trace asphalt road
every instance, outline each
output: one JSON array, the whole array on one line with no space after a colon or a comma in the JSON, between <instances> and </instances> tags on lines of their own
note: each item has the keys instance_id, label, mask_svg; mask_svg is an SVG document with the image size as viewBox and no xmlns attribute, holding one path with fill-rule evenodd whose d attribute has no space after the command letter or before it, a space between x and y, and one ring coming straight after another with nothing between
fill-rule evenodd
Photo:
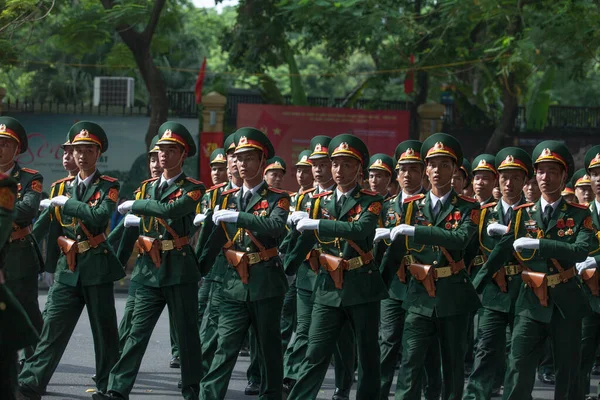
<instances>
[{"instance_id":1,"label":"asphalt road","mask_svg":"<svg viewBox=\"0 0 600 400\"><path fill-rule=\"evenodd\" d=\"M93 344L87 312L84 310L62 359L48 387L48 394L43 398L54 399L91 399L91 392L95 387L90 377L95 371L95 364ZM153 400L182 398L177 388L177 383L179 379L179 370L169 368L170 350L168 315L165 308L154 331L145 356L133 390L130 396L131 400L149 399ZM240 357L233 373L226 399L236 400L257 398L243 395L246 384L246 371L249 361L248 357ZM318 399L331 399L334 388L333 368L330 368ZM533 399L553 399L553 386L544 385L536 381L536 387L533 395ZM119 319L125 306L125 294L118 293L116 297L116 307ZM46 301L46 293L40 293L39 301L42 308ZM592 381L593 388L599 383L597 378ZM354 390L351 398L355 396Z\"/></svg>"}]
</instances>

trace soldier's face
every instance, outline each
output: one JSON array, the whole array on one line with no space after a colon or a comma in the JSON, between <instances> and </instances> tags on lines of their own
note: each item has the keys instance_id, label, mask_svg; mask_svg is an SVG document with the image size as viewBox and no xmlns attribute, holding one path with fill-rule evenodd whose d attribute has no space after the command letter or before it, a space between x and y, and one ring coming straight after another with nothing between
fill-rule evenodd
<instances>
[{"instance_id":1,"label":"soldier's face","mask_svg":"<svg viewBox=\"0 0 600 400\"><path fill-rule=\"evenodd\" d=\"M525 184L527 179L526 175L523 171L517 170L507 170L499 172L499 185L501 194L505 199L513 201L521 197L523 190Z\"/></svg>"},{"instance_id":2,"label":"soldier's face","mask_svg":"<svg viewBox=\"0 0 600 400\"><path fill-rule=\"evenodd\" d=\"M236 155L231 150L227 155L227 160L228 164L227 167L229 171L230 174L235 177L238 178L240 177L236 161L237 159Z\"/></svg>"},{"instance_id":3,"label":"soldier's face","mask_svg":"<svg viewBox=\"0 0 600 400\"><path fill-rule=\"evenodd\" d=\"M370 190L378 193L382 195L387 195L388 191L389 184L391 180L391 176L389 172L378 170L369 170L369 176L368 181Z\"/></svg>"},{"instance_id":4,"label":"soldier's face","mask_svg":"<svg viewBox=\"0 0 600 400\"><path fill-rule=\"evenodd\" d=\"M475 194L481 198L486 199L490 198L493 194L493 190L496 184L496 179L495 175L491 172L487 171L476 171L474 175L473 182L473 186Z\"/></svg>"},{"instance_id":5,"label":"soldier's face","mask_svg":"<svg viewBox=\"0 0 600 400\"><path fill-rule=\"evenodd\" d=\"M433 157L427 160L427 164L426 173L432 186L438 189L443 189L451 185L453 175L457 170L456 164L451 157L444 156L436 156L438 157Z\"/></svg>"},{"instance_id":6,"label":"soldier's face","mask_svg":"<svg viewBox=\"0 0 600 400\"><path fill-rule=\"evenodd\" d=\"M345 188L352 185L355 185L359 178L361 173L361 163L355 158L344 156L334 157L332 161L332 175L337 185Z\"/></svg>"},{"instance_id":7,"label":"soldier's face","mask_svg":"<svg viewBox=\"0 0 600 400\"><path fill-rule=\"evenodd\" d=\"M591 183L591 187L596 199L600 201L600 168L592 168L589 173L590 175Z\"/></svg>"},{"instance_id":8,"label":"soldier's face","mask_svg":"<svg viewBox=\"0 0 600 400\"><path fill-rule=\"evenodd\" d=\"M279 170L269 170L265 175L265 179L268 185L277 189L280 189L282 186L284 175L283 171Z\"/></svg>"},{"instance_id":9,"label":"soldier's face","mask_svg":"<svg viewBox=\"0 0 600 400\"><path fill-rule=\"evenodd\" d=\"M163 171L162 167L160 165L159 158L157 153L151 153L149 157L149 167L150 173L152 178L160 177Z\"/></svg>"},{"instance_id":10,"label":"soldier's face","mask_svg":"<svg viewBox=\"0 0 600 400\"><path fill-rule=\"evenodd\" d=\"M98 146L91 144L82 144L78 145L73 145L73 154L77 167L82 171L88 171L96 168L96 164L100 154L100 149Z\"/></svg>"},{"instance_id":11,"label":"soldier's face","mask_svg":"<svg viewBox=\"0 0 600 400\"><path fill-rule=\"evenodd\" d=\"M74 171L78 169L74 156L74 150L72 146L66 146L63 151L62 162L63 166L66 171Z\"/></svg>"},{"instance_id":12,"label":"soldier's face","mask_svg":"<svg viewBox=\"0 0 600 400\"><path fill-rule=\"evenodd\" d=\"M227 182L228 179L227 174L227 169L225 165L223 164L213 164L211 167L211 176L212 184L215 185L225 182Z\"/></svg>"},{"instance_id":13,"label":"soldier's face","mask_svg":"<svg viewBox=\"0 0 600 400\"><path fill-rule=\"evenodd\" d=\"M313 176L315 181L320 184L324 184L332 180L332 164L330 160L326 157L324 158L320 158L313 160L312 170Z\"/></svg>"},{"instance_id":14,"label":"soldier's face","mask_svg":"<svg viewBox=\"0 0 600 400\"><path fill-rule=\"evenodd\" d=\"M454 190L458 192L458 193L462 193L462 192L466 186L467 182L467 181L463 172L459 169L453 174L451 184Z\"/></svg>"},{"instance_id":15,"label":"soldier's face","mask_svg":"<svg viewBox=\"0 0 600 400\"><path fill-rule=\"evenodd\" d=\"M308 166L298 166L296 170L296 177L298 185L302 188L308 188L312 187L314 181L312 171L312 167Z\"/></svg>"},{"instance_id":16,"label":"soldier's face","mask_svg":"<svg viewBox=\"0 0 600 400\"><path fill-rule=\"evenodd\" d=\"M591 203L594 199L594 193L592 189L591 185L580 185L582 186L577 186L575 189L575 195L577 199L580 204L587 204Z\"/></svg>"},{"instance_id":17,"label":"soldier's face","mask_svg":"<svg viewBox=\"0 0 600 400\"><path fill-rule=\"evenodd\" d=\"M524 191L527 202L536 202L541 196L541 192L538 185L536 177L534 176L526 182L524 189Z\"/></svg>"},{"instance_id":18,"label":"soldier's face","mask_svg":"<svg viewBox=\"0 0 600 400\"><path fill-rule=\"evenodd\" d=\"M536 179L542 194L550 195L561 192L566 180L566 173L562 165L556 162L542 162L537 165L536 172Z\"/></svg>"},{"instance_id":19,"label":"soldier's face","mask_svg":"<svg viewBox=\"0 0 600 400\"><path fill-rule=\"evenodd\" d=\"M399 165L398 174L398 183L405 193L414 194L422 185L423 174L424 170L423 166L419 163L407 163Z\"/></svg>"},{"instance_id":20,"label":"soldier's face","mask_svg":"<svg viewBox=\"0 0 600 400\"><path fill-rule=\"evenodd\" d=\"M237 168L239 172L241 178L245 180L251 180L258 176L262 176L262 171L264 167L265 160L260 151L252 150L236 154L236 160Z\"/></svg>"},{"instance_id":21,"label":"soldier's face","mask_svg":"<svg viewBox=\"0 0 600 400\"><path fill-rule=\"evenodd\" d=\"M163 170L169 170L174 169L180 167L185 157L184 151L183 147L177 144L158 144L159 150L158 155L160 166Z\"/></svg>"},{"instance_id":22,"label":"soldier's face","mask_svg":"<svg viewBox=\"0 0 600 400\"><path fill-rule=\"evenodd\" d=\"M15 140L8 138L0 138L0 165L6 165L12 162L16 156L18 144Z\"/></svg>"}]
</instances>

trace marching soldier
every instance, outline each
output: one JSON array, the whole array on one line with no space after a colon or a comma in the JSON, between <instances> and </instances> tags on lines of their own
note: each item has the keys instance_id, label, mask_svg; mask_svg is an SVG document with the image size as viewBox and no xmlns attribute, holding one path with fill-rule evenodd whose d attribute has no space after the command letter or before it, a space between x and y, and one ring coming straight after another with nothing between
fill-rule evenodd
<instances>
[{"instance_id":1,"label":"marching soldier","mask_svg":"<svg viewBox=\"0 0 600 400\"><path fill-rule=\"evenodd\" d=\"M494 280L482 284L488 273L485 267L473 275L473 284L477 291L482 294L482 308L478 325L478 345L475 357L474 366L465 390L464 400L489 399L493 394L497 395L502 384L505 372L506 338L506 329L512 334L515 303L521 287L523 283L520 276L522 269L518 259L511 257L494 277ZM532 158L520 148L508 147L497 153L493 169L499 173L499 183L502 194L501 201L483 204L478 230L477 245L480 252L478 256L484 262L507 229L515 209L524 203L523 186L533 174Z\"/></svg>"},{"instance_id":2,"label":"marching soldier","mask_svg":"<svg viewBox=\"0 0 600 400\"><path fill-rule=\"evenodd\" d=\"M369 160L368 150L364 143L354 135L342 134L333 138L329 144L328 153L332 163L332 172L337 185L335 190L316 195L311 206L310 218L299 219L295 228L303 233L298 240L295 248L286 258L286 274L294 275L306 254L310 253L310 263L320 268L315 287L314 302L306 357L302 363L298 381L289 395L289 399L311 399L316 397L324 379L334 346L345 324L349 322L355 332L358 351L359 370L363 372L357 388L357 398L379 399L380 366L379 361L378 330L380 300L387 298L387 291L373 256L373 240L382 206L382 197L375 193L361 189L359 179L362 170ZM317 251L311 251L315 245L319 245Z\"/></svg>"},{"instance_id":3,"label":"marching soldier","mask_svg":"<svg viewBox=\"0 0 600 400\"><path fill-rule=\"evenodd\" d=\"M281 337L279 319L272 316L281 314L283 299L288 286L278 254L278 242L284 233L290 202L288 193L268 186L263 177L266 160L273 156L273 145L263 133L253 128L240 128L235 134L234 141L236 145L235 153L238 170L244 181L243 187L223 192L220 210L213 212L212 219L215 225L207 245L209 254L202 258L201 270L208 269L213 263L217 254L224 251L229 267L226 272L221 300L218 333L218 347L209 371L203 378L200 386L201 398L206 400L223 399L245 335L249 328L253 329L258 347L258 351L263 360L260 364L262 378L259 396L276 399L281 398L281 383L283 379Z\"/></svg>"},{"instance_id":4,"label":"marching soldier","mask_svg":"<svg viewBox=\"0 0 600 400\"><path fill-rule=\"evenodd\" d=\"M577 200L576 196L575 195L575 190L573 186L573 183L569 181L565 185L561 193L561 195L566 202L576 202Z\"/></svg>"},{"instance_id":5,"label":"marching soldier","mask_svg":"<svg viewBox=\"0 0 600 400\"><path fill-rule=\"evenodd\" d=\"M495 156L488 154L481 154L473 160L472 167L474 196L481 206L488 204L494 201L493 192L494 187L496 187L497 177L497 172L495 168Z\"/></svg>"},{"instance_id":6,"label":"marching soldier","mask_svg":"<svg viewBox=\"0 0 600 400\"><path fill-rule=\"evenodd\" d=\"M586 169L578 169L574 174L571 180L571 183L574 188L574 192L576 200L579 204L583 204L588 205L593 202L595 197L592 188L591 184L590 177Z\"/></svg>"},{"instance_id":7,"label":"marching soldier","mask_svg":"<svg viewBox=\"0 0 600 400\"><path fill-rule=\"evenodd\" d=\"M460 167L454 172L452 179L452 187L456 193L461 194L470 187L472 192L472 178L471 164L465 157Z\"/></svg>"},{"instance_id":8,"label":"marching soldier","mask_svg":"<svg viewBox=\"0 0 600 400\"><path fill-rule=\"evenodd\" d=\"M43 178L38 171L22 167L15 161L17 156L28 150L28 141L25 129L16 119L9 117L0 117L0 172L10 176L18 181L15 218L12 224L13 228L8 242L5 246L4 272L6 285L25 310L37 331L41 331L43 322L38 302L38 274L43 270L43 260L37 243L31 234L33 219L37 217L41 198ZM30 357L33 353L34 348L30 346L24 349L25 358Z\"/></svg>"},{"instance_id":9,"label":"marching soldier","mask_svg":"<svg viewBox=\"0 0 600 400\"><path fill-rule=\"evenodd\" d=\"M293 257L303 257L304 259L298 268L295 281L297 288L297 325L295 338L286 351L284 362L284 390L288 395L299 378L301 364L306 357L314 301L313 294L317 280L318 270L318 265L312 267L306 257L308 253L288 256ZM319 194L335 190L328 148L332 138L319 134L311 139L308 160L311 166L311 172L317 187L307 189L299 194L295 207L295 211L291 217L292 229L288 237L290 245L286 252L292 253L295 245L301 234L295 227L298 220L309 215L311 208ZM350 392L354 377L355 355L355 345L351 328L347 323L341 332L334 349L335 388L333 400L344 400L349 398Z\"/></svg>"},{"instance_id":10,"label":"marching soldier","mask_svg":"<svg viewBox=\"0 0 600 400\"><path fill-rule=\"evenodd\" d=\"M464 250L476 232L480 213L479 204L473 199L457 194L451 186L453 174L462 162L462 150L455 138L442 132L426 138L421 149L421 157L426 165L426 172L432 185L431 191L405 200L401 224L392 229L390 236L392 244L389 248L385 268L390 268L394 271L406 265L402 262L406 254L410 257L408 268L412 276L403 306L407 311L403 330L402 359L396 394L396 399L418 399L420 395L420 381L427 353L431 347L440 348L445 397L458 399L462 397L468 320L470 316L480 305L477 295L469 279L464 262Z\"/></svg>"},{"instance_id":11,"label":"marching soldier","mask_svg":"<svg viewBox=\"0 0 600 400\"><path fill-rule=\"evenodd\" d=\"M384 201L392 197L389 191L390 182L396 179L396 172L394 166L394 160L388 155L382 153L378 153L370 157L369 161L368 174L369 184L370 190L379 194L384 197Z\"/></svg>"},{"instance_id":12,"label":"marching soldier","mask_svg":"<svg viewBox=\"0 0 600 400\"><path fill-rule=\"evenodd\" d=\"M268 185L272 187L277 189L281 189L286 172L286 163L281 157L275 156L268 160L265 169L264 178Z\"/></svg>"},{"instance_id":13,"label":"marching soldier","mask_svg":"<svg viewBox=\"0 0 600 400\"><path fill-rule=\"evenodd\" d=\"M96 167L97 159L108 149L108 140L102 128L93 122L81 121L72 126L69 132L70 141L74 147L73 155L80 170L72 185L65 189L63 194L52 197L50 212L52 220L49 230L46 269L50 272L55 272L55 282L52 289L39 342L33 355L27 359L19 378L19 399L39 399L55 371L84 307L88 310L96 352L97 389L101 391L106 389L110 369L118 357L118 332L114 305L113 282L122 278L124 274L122 267L106 240L105 231L118 201L119 184L116 179L100 174Z\"/></svg>"},{"instance_id":14,"label":"marching soldier","mask_svg":"<svg viewBox=\"0 0 600 400\"><path fill-rule=\"evenodd\" d=\"M94 394L93 399L126 399L131 391L154 327L165 305L169 308L169 316L174 319L175 333L180 349L182 384L182 394L185 399L198 399L198 383L200 379L200 369L201 349L196 318L189 318L197 315L199 273L197 263L189 243L195 229L192 222L196 206L204 192L204 184L185 175L182 170L183 161L196 153L196 147L189 131L181 124L169 121L159 126L158 155L163 171L161 177L142 182L140 190L141 199L124 201L117 209L122 214L133 213L125 216L125 226L138 226L140 235L137 241L141 259L133 273L132 280L140 285L136 290L131 329L119 359L110 372L110 378L106 392Z\"/></svg>"},{"instance_id":15,"label":"marching soldier","mask_svg":"<svg viewBox=\"0 0 600 400\"><path fill-rule=\"evenodd\" d=\"M580 391L580 373L581 319L589 312L589 304L578 280L573 278L577 273L574 263L586 260L594 234L592 218L586 206L565 202L560 195L562 188L573 172L573 159L565 145L555 141L544 141L537 145L533 152L535 172L542 196L538 202L525 204L516 208L508 232L494 249L486 264L487 273L481 284L486 284L513 254L513 247L525 270L520 274L525 284L521 287L515 306L515 317L508 371L505 380L504 399L514 400L529 398L534 386L537 361L547 338L551 338L556 374L555 398L579 398L575 393Z\"/></svg>"}]
</instances>

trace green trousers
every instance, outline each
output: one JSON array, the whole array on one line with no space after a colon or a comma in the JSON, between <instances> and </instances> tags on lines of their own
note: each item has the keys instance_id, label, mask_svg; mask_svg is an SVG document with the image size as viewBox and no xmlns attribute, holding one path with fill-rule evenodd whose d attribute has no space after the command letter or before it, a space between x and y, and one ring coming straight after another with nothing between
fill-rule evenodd
<instances>
[{"instance_id":1,"label":"green trousers","mask_svg":"<svg viewBox=\"0 0 600 400\"><path fill-rule=\"evenodd\" d=\"M358 352L359 373L356 399L379 399L380 371L380 358L378 340L378 332L380 305L379 301L344 307L333 307L317 303L313 305L308 345L305 358L301 365L300 376L287 400L295 400L316 399L326 374L335 345L345 325L349 323L355 335L356 345Z\"/></svg>"},{"instance_id":2,"label":"green trousers","mask_svg":"<svg viewBox=\"0 0 600 400\"><path fill-rule=\"evenodd\" d=\"M420 400L422 376L429 349L437 346L440 350L443 381L444 385L443 400L458 400L462 398L464 381L464 360L466 349L467 331L468 321L470 314L463 314L440 318L435 316L429 317L410 312L406 313L402 342L402 361L398 377L398 383L395 398L399 400Z\"/></svg>"},{"instance_id":3,"label":"green trousers","mask_svg":"<svg viewBox=\"0 0 600 400\"><path fill-rule=\"evenodd\" d=\"M17 389L17 357L18 359L17 351L0 346L0 399L13 400L15 399L15 392ZM0 335L1 337L1 330Z\"/></svg>"},{"instance_id":4,"label":"green trousers","mask_svg":"<svg viewBox=\"0 0 600 400\"><path fill-rule=\"evenodd\" d=\"M196 320L198 300L198 291L196 282L156 288L141 285L136 292L131 329L119 359L110 372L108 390L116 392L127 398L133 387L144 355L151 337L154 328L166 304L174 320L174 325L181 350L180 359L181 363L182 393L185 399L198 399L198 385L201 375L201 349Z\"/></svg>"},{"instance_id":5,"label":"green trousers","mask_svg":"<svg viewBox=\"0 0 600 400\"><path fill-rule=\"evenodd\" d=\"M489 399L495 386L499 385L498 384L499 377L504 377L506 366L507 345L510 346L510 342L507 343L507 336L506 332L508 328L512 335L514 320L514 314L506 313L484 308L480 314L479 325L479 340L474 362L474 367L467 384L463 400L470 400Z\"/></svg>"},{"instance_id":6,"label":"green trousers","mask_svg":"<svg viewBox=\"0 0 600 400\"><path fill-rule=\"evenodd\" d=\"M210 370L203 378L200 385L200 398L204 400L217 400L225 398L228 386L239 352L248 329L252 328L256 337L259 358L265 361L260 364L261 370L261 381L259 399L264 400L280 400L282 396L282 384L283 376L280 326L278 317L281 313L283 301L283 296L272 297L256 301L240 301L232 298L223 292L219 309L218 346Z\"/></svg>"},{"instance_id":7,"label":"green trousers","mask_svg":"<svg viewBox=\"0 0 600 400\"><path fill-rule=\"evenodd\" d=\"M600 314L594 313L583 318L582 325L581 350L581 362L580 377L582 382L580 385L582 395L588 394L592 392L590 386L590 380L591 370L596 359L596 351L600 343Z\"/></svg>"},{"instance_id":8,"label":"green trousers","mask_svg":"<svg viewBox=\"0 0 600 400\"><path fill-rule=\"evenodd\" d=\"M313 292L303 289L297 288L297 320L296 335L294 339L287 348L284 358L284 375L286 379L298 380L300 376L300 368L305 357L308 346L309 336L309 332L312 318L313 302ZM351 327L348 322L341 331L333 352L335 376L335 387L345 391L350 390L353 383L355 359L355 352L354 335Z\"/></svg>"},{"instance_id":9,"label":"green trousers","mask_svg":"<svg viewBox=\"0 0 600 400\"><path fill-rule=\"evenodd\" d=\"M85 305L88 313L93 337L96 360L96 385L99 391L106 391L109 373L118 358L118 336L114 298L112 282L98 285L72 287L56 281L51 292L52 299L48 301L48 307L39 342L33 355L26 360L24 367L19 377L19 382L29 389L41 395L47 386L65 350Z\"/></svg>"},{"instance_id":10,"label":"green trousers","mask_svg":"<svg viewBox=\"0 0 600 400\"><path fill-rule=\"evenodd\" d=\"M390 298L381 301L380 339L379 341L381 356L381 379L380 400L387 400L394 378L397 363L401 355L402 345L402 336L406 312L402 306L402 301ZM440 361L440 352L438 346L432 346L427 354L424 367L424 396L426 400L436 400L440 398L442 387Z\"/></svg>"},{"instance_id":11,"label":"green trousers","mask_svg":"<svg viewBox=\"0 0 600 400\"><path fill-rule=\"evenodd\" d=\"M246 374L248 382L252 382L260 384L262 380L261 377L261 367L262 361L259 354L257 338L252 329L249 329L247 338L249 354L250 354L250 363L247 370Z\"/></svg>"},{"instance_id":12,"label":"green trousers","mask_svg":"<svg viewBox=\"0 0 600 400\"><path fill-rule=\"evenodd\" d=\"M21 279L7 279L5 283L22 306L36 330L41 333L43 322L42 315L40 311L38 300L38 284L37 275ZM33 353L36 347L32 346L28 346L23 350L25 358L29 358Z\"/></svg>"},{"instance_id":13,"label":"green trousers","mask_svg":"<svg viewBox=\"0 0 600 400\"><path fill-rule=\"evenodd\" d=\"M578 399L577 395L581 381L579 378L582 319L564 319L556 307L550 323L543 323L524 316L515 316L509 365L505 381L504 399L517 400L528 399L533 390L536 377L536 369L540 355L543 351L547 338L551 338L556 377L554 399Z\"/></svg>"},{"instance_id":14,"label":"green trousers","mask_svg":"<svg viewBox=\"0 0 600 400\"><path fill-rule=\"evenodd\" d=\"M210 286L211 286L205 313L204 313L200 329L200 338L202 346L202 376L207 374L211 366L218 343L218 327L220 311L219 311L222 293L222 282L213 281Z\"/></svg>"},{"instance_id":15,"label":"green trousers","mask_svg":"<svg viewBox=\"0 0 600 400\"><path fill-rule=\"evenodd\" d=\"M288 347L291 340L292 336L296 329L297 323L297 293L296 280L294 280L289 286L288 290L285 295L283 305L280 322L282 339L282 348L284 353Z\"/></svg>"}]
</instances>

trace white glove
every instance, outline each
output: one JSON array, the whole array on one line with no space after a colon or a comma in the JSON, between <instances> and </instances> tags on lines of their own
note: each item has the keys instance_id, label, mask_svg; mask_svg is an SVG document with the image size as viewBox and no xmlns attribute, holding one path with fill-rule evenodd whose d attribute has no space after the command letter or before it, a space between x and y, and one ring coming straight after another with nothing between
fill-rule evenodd
<instances>
[{"instance_id":1,"label":"white glove","mask_svg":"<svg viewBox=\"0 0 600 400\"><path fill-rule=\"evenodd\" d=\"M578 263L576 263L576 268L579 274L582 274L583 271L589 269L597 268L597 264L595 258L593 257L587 257L585 261Z\"/></svg>"},{"instance_id":2,"label":"white glove","mask_svg":"<svg viewBox=\"0 0 600 400\"><path fill-rule=\"evenodd\" d=\"M536 250L539 249L540 244L539 243L539 239L537 239L522 237L524 238L519 238L515 240L513 244L513 248L518 252L522 251L524 249Z\"/></svg>"},{"instance_id":3,"label":"white glove","mask_svg":"<svg viewBox=\"0 0 600 400\"><path fill-rule=\"evenodd\" d=\"M390 237L390 229L386 228L377 228L375 234L374 243L376 243L382 240L389 239Z\"/></svg>"},{"instance_id":4,"label":"white glove","mask_svg":"<svg viewBox=\"0 0 600 400\"><path fill-rule=\"evenodd\" d=\"M239 213L238 211L226 210L219 210L214 213L212 218L215 224L219 224L220 222L231 223L237 223Z\"/></svg>"},{"instance_id":5,"label":"white glove","mask_svg":"<svg viewBox=\"0 0 600 400\"><path fill-rule=\"evenodd\" d=\"M288 214L286 221L286 225L290 226L292 225L292 221L291 214Z\"/></svg>"},{"instance_id":6,"label":"white glove","mask_svg":"<svg viewBox=\"0 0 600 400\"><path fill-rule=\"evenodd\" d=\"M40 211L44 210L49 207L51 206L51 199L45 199L40 201L39 209Z\"/></svg>"},{"instance_id":7,"label":"white glove","mask_svg":"<svg viewBox=\"0 0 600 400\"><path fill-rule=\"evenodd\" d=\"M124 217L124 225L126 228L129 227L138 227L140 223L141 218L135 215L129 214Z\"/></svg>"},{"instance_id":8,"label":"white glove","mask_svg":"<svg viewBox=\"0 0 600 400\"><path fill-rule=\"evenodd\" d=\"M415 232L415 227L410 225L404 224L400 224L392 229L390 235L391 240L394 241L398 236L403 235L410 236L414 236Z\"/></svg>"},{"instance_id":9,"label":"white glove","mask_svg":"<svg viewBox=\"0 0 600 400\"><path fill-rule=\"evenodd\" d=\"M130 211L131 211L132 207L134 203L134 200L129 200L125 201L117 207L119 213L123 215Z\"/></svg>"},{"instance_id":10,"label":"white glove","mask_svg":"<svg viewBox=\"0 0 600 400\"><path fill-rule=\"evenodd\" d=\"M503 235L507 232L508 228L507 226L502 224L496 223L492 223L487 226L487 233L489 236L502 235Z\"/></svg>"},{"instance_id":11,"label":"white glove","mask_svg":"<svg viewBox=\"0 0 600 400\"><path fill-rule=\"evenodd\" d=\"M309 218L309 214L307 212L301 211L296 211L291 214L291 219L294 224L296 224L302 219Z\"/></svg>"},{"instance_id":12,"label":"white glove","mask_svg":"<svg viewBox=\"0 0 600 400\"><path fill-rule=\"evenodd\" d=\"M64 206L64 205L69 199L68 197L63 195L59 195L51 199L51 205L56 207L56 206L60 207Z\"/></svg>"},{"instance_id":13,"label":"white glove","mask_svg":"<svg viewBox=\"0 0 600 400\"><path fill-rule=\"evenodd\" d=\"M196 215L193 221L193 223L195 226L199 226L205 221L206 217L206 215L201 213Z\"/></svg>"},{"instance_id":14,"label":"white glove","mask_svg":"<svg viewBox=\"0 0 600 400\"><path fill-rule=\"evenodd\" d=\"M319 220L307 218L305 218L298 221L296 228L299 232L302 232L306 230L319 230Z\"/></svg>"}]
</instances>

